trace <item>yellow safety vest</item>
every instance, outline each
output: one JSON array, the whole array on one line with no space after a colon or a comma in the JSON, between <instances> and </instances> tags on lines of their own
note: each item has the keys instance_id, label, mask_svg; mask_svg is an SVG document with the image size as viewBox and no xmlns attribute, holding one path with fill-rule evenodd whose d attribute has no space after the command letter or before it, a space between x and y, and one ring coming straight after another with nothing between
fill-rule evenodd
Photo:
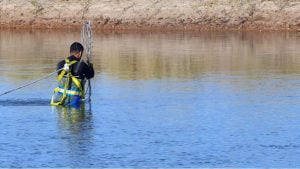
<instances>
[{"instance_id":1,"label":"yellow safety vest","mask_svg":"<svg viewBox=\"0 0 300 169\"><path fill-rule=\"evenodd\" d=\"M54 89L54 93L51 100L51 105L55 106L62 105L64 104L69 94L70 95L81 96L81 99L84 99L84 92L83 87L80 81L73 75L72 76L71 70L68 71L62 70L57 79L59 83L62 82L63 84L63 89L59 87L57 87ZM61 100L57 102L54 101L54 95L58 93L58 92L63 94ZM74 83L75 85L79 90L80 91L74 91L69 89L71 83ZM69 59L66 59L65 62L67 64L70 66L78 62L79 61L74 61L70 62ZM65 76L65 80L63 82L62 80Z\"/></svg>"}]
</instances>

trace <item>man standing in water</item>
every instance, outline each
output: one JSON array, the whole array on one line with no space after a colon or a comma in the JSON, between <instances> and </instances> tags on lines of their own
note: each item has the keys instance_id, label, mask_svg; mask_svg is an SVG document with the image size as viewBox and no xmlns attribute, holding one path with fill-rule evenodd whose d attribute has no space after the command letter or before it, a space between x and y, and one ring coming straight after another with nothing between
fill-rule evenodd
<instances>
[{"instance_id":1,"label":"man standing in water","mask_svg":"<svg viewBox=\"0 0 300 169\"><path fill-rule=\"evenodd\" d=\"M92 63L82 61L81 59L84 49L84 48L79 42L74 42L70 48L70 55L67 59L60 61L57 66L58 74L58 87L54 89L54 93L51 100L51 105L57 106L60 105L79 106L82 99L84 99L85 94L84 87L86 79L94 78L94 71Z\"/></svg>"}]
</instances>

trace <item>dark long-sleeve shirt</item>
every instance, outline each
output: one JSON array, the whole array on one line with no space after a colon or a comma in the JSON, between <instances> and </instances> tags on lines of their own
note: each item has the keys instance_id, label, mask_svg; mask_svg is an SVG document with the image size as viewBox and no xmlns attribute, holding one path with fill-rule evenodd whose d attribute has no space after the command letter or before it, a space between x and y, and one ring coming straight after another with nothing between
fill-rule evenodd
<instances>
[{"instance_id":1,"label":"dark long-sleeve shirt","mask_svg":"<svg viewBox=\"0 0 300 169\"><path fill-rule=\"evenodd\" d=\"M76 76L80 79L89 79L94 77L94 70L92 64L87 64L84 62L80 62L80 59L72 55L73 56L68 57L69 61L71 62L75 60L77 61L79 61L74 64L70 66L70 68L72 75ZM65 60L61 60L57 65L57 70L61 69L63 68L65 64ZM62 72L60 71L57 73L59 74Z\"/></svg>"}]
</instances>

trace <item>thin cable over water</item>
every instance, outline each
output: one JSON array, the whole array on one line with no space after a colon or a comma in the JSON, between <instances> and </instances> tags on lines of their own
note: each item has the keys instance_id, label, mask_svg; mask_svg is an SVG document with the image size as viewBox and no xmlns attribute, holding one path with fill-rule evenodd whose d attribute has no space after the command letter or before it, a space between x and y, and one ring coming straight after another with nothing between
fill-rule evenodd
<instances>
[{"instance_id":1,"label":"thin cable over water","mask_svg":"<svg viewBox=\"0 0 300 169\"><path fill-rule=\"evenodd\" d=\"M81 34L82 44L83 44L85 48L85 52L87 59L88 65L91 61L92 49L92 32L91 23L90 21L86 21L82 29ZM88 81L88 86L86 91L85 94L89 94L88 100L91 100L91 83L89 78Z\"/></svg>"},{"instance_id":2,"label":"thin cable over water","mask_svg":"<svg viewBox=\"0 0 300 169\"><path fill-rule=\"evenodd\" d=\"M14 92L21 89L29 86L34 84L38 82L46 79L50 77L58 72L62 70L63 69L58 69L60 70L57 70L51 73L36 80L31 82L18 87L5 92L1 94L0 95L1 96Z\"/></svg>"}]
</instances>

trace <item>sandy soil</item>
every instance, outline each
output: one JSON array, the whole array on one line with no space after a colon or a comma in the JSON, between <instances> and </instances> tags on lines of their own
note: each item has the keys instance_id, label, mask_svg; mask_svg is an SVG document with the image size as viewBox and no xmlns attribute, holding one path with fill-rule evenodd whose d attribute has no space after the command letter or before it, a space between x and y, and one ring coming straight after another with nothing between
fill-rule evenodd
<instances>
[{"instance_id":1,"label":"sandy soil","mask_svg":"<svg viewBox=\"0 0 300 169\"><path fill-rule=\"evenodd\" d=\"M0 27L19 28L77 28L81 27L84 20L92 20L94 28L101 30L196 30L217 29L239 29L246 30L250 29L257 30L300 30L300 0L0 0Z\"/></svg>"}]
</instances>

